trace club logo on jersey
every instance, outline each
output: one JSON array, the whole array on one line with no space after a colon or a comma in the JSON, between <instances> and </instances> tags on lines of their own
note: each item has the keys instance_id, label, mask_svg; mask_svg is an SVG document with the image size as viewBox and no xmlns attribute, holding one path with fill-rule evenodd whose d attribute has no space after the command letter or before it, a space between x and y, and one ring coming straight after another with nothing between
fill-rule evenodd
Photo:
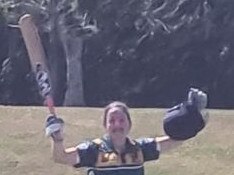
<instances>
[{"instance_id":1,"label":"club logo on jersey","mask_svg":"<svg viewBox=\"0 0 234 175\"><path fill-rule=\"evenodd\" d=\"M103 162L109 162L107 161L112 162L117 162L117 155L114 153L104 153L103 155L102 153L101 160Z\"/></svg>"}]
</instances>

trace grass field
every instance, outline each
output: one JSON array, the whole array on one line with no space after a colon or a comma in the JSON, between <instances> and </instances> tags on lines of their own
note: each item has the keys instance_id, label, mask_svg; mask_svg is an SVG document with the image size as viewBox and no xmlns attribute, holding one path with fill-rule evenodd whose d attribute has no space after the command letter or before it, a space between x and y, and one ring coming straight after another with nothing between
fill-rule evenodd
<instances>
[{"instance_id":1,"label":"grass field","mask_svg":"<svg viewBox=\"0 0 234 175\"><path fill-rule=\"evenodd\" d=\"M50 150L50 141L44 135L44 123L47 112L46 108L40 107L8 107L0 106L0 175L83 175L86 170L76 170L70 167L65 166L53 163ZM209 110L210 118L207 126L196 138L186 141L182 146L167 153L161 156L159 160L145 163L146 175L234 175L234 111L230 110ZM101 122L102 109L94 108L58 108L58 113L66 121L65 130L65 142L66 146L73 146L85 139L90 138L100 137L103 132ZM133 124L131 135L134 138L146 136L150 137L163 134L162 125L162 117L165 109L131 109Z\"/></svg>"}]
</instances>

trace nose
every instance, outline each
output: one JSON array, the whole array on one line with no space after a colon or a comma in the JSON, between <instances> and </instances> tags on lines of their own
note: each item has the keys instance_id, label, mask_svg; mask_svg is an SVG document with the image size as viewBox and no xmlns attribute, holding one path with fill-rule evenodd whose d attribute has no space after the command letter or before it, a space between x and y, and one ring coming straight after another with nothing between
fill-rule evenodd
<instances>
[{"instance_id":1,"label":"nose","mask_svg":"<svg viewBox=\"0 0 234 175\"><path fill-rule=\"evenodd\" d=\"M116 127L120 127L121 126L121 122L118 120L117 119L114 123L115 128Z\"/></svg>"}]
</instances>

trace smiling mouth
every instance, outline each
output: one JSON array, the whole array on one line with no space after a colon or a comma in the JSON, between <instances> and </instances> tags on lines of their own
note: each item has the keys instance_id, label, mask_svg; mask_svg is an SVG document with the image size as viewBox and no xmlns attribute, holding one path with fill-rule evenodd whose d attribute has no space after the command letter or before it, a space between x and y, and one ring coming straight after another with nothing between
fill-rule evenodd
<instances>
[{"instance_id":1,"label":"smiling mouth","mask_svg":"<svg viewBox=\"0 0 234 175\"><path fill-rule=\"evenodd\" d=\"M124 129L123 128L119 128L117 129L113 129L112 132L115 133L123 133L124 131Z\"/></svg>"}]
</instances>

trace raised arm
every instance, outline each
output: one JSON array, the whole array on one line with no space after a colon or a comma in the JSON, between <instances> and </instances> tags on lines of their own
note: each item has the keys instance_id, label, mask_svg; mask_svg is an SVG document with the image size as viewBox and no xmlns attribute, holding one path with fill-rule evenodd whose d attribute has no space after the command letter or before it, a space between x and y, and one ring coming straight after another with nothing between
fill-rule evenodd
<instances>
[{"instance_id":1,"label":"raised arm","mask_svg":"<svg viewBox=\"0 0 234 175\"><path fill-rule=\"evenodd\" d=\"M156 137L155 139L157 144L159 145L160 153L164 153L172 149L174 149L181 145L183 142L184 141L174 140L169 137L170 136L165 135L165 136Z\"/></svg>"},{"instance_id":2,"label":"raised arm","mask_svg":"<svg viewBox=\"0 0 234 175\"><path fill-rule=\"evenodd\" d=\"M53 116L49 116L46 123L46 135L49 137L51 137L51 142L53 158L56 163L59 163L73 166L80 163L80 160L76 147L68 148L66 149L64 146L63 126L65 124L61 118L57 118L56 116L52 115Z\"/></svg>"}]
</instances>

